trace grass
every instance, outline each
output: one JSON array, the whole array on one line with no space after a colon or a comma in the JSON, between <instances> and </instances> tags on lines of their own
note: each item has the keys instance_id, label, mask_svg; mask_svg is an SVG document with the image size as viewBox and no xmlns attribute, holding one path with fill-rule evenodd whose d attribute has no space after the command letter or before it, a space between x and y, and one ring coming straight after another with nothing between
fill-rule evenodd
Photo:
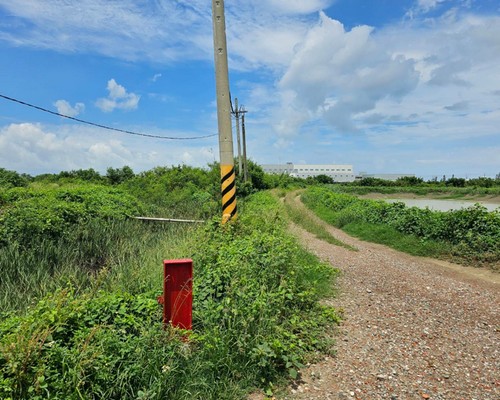
<instances>
[{"instance_id":1,"label":"grass","mask_svg":"<svg viewBox=\"0 0 500 400\"><path fill-rule=\"evenodd\" d=\"M161 260L170 254L181 253L175 250L191 229L186 226L164 225L148 225L142 222L130 220L105 223L101 221L93 221L76 227L67 235L57 240L43 240L29 247L11 243L0 247L0 272L2 276L2 285L0 285L0 312L10 310L22 310L48 293L66 285L70 285L80 291L94 284L97 272L100 271L100 284L105 284L109 287L119 288L135 293L142 289L150 290L153 284L152 280L157 280L161 270ZM106 281L102 280L106 272ZM156 273L151 270L158 269Z\"/></svg>"},{"instance_id":2,"label":"grass","mask_svg":"<svg viewBox=\"0 0 500 400\"><path fill-rule=\"evenodd\" d=\"M439 258L449 254L447 247L444 243L433 241L425 241L415 236L403 234L390 226L360 222L346 224L342 229L347 233L366 241L382 244L400 251L413 255Z\"/></svg>"},{"instance_id":3,"label":"grass","mask_svg":"<svg viewBox=\"0 0 500 400\"><path fill-rule=\"evenodd\" d=\"M353 251L359 250L339 240L330 234L323 224L319 223L313 219L304 212L304 210L301 210L289 202L288 203L286 197L284 204L288 217L295 223L300 226L307 231L315 235L319 239L331 244L338 246L340 246Z\"/></svg>"}]
</instances>

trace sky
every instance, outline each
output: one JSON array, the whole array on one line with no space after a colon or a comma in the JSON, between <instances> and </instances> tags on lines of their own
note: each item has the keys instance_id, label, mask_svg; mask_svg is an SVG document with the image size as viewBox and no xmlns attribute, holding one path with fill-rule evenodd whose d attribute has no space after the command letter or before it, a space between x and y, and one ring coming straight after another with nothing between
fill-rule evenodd
<instances>
[{"instance_id":1,"label":"sky","mask_svg":"<svg viewBox=\"0 0 500 400\"><path fill-rule=\"evenodd\" d=\"M247 156L259 164L294 163L325 164L352 164L356 173L410 173L423 178L496 176L500 171L500 2L491 0L225 0L231 95L246 108ZM0 94L69 116L119 129L159 136L186 138L215 135L207 138L174 140L130 135L83 124L0 98L0 167L34 175L68 170L92 168L104 173L108 167L118 168L128 164L136 173L159 166L186 164L201 167L219 160L211 5L209 0L0 0Z\"/></svg>"}]
</instances>

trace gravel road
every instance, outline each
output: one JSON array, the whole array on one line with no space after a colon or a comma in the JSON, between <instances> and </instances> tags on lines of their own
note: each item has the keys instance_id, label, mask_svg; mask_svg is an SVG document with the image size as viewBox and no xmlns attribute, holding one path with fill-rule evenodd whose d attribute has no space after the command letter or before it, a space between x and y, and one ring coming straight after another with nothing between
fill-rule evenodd
<instances>
[{"instance_id":1,"label":"gravel road","mask_svg":"<svg viewBox=\"0 0 500 400\"><path fill-rule=\"evenodd\" d=\"M332 305L345 311L345 320L337 333L336 356L324 360L303 370L301 381L290 387L284 399L407 399L500 400L500 275L477 269L458 266L425 258L409 256L380 245L359 241L334 228L328 227L333 236L359 249L357 252L323 242L293 224L291 228L307 248L342 271L339 281L339 296L330 301Z\"/></svg>"}]
</instances>

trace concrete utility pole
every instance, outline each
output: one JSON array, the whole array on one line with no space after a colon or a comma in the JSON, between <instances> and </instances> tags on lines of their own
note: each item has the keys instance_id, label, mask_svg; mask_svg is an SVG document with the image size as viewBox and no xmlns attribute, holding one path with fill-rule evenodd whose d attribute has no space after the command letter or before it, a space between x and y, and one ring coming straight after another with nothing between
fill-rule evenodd
<instances>
[{"instance_id":1,"label":"concrete utility pole","mask_svg":"<svg viewBox=\"0 0 500 400\"><path fill-rule=\"evenodd\" d=\"M240 111L238 105L238 100L239 99L235 98L235 109L233 113L234 113L236 121L236 134L237 138L238 156L239 175L241 176L243 174L242 165L241 150L240 129L240 122L239 124L240 116Z\"/></svg>"},{"instance_id":2,"label":"concrete utility pole","mask_svg":"<svg viewBox=\"0 0 500 400\"><path fill-rule=\"evenodd\" d=\"M222 222L223 224L237 217L235 176L232 134L230 95L229 85L227 48L225 23L224 4L224 0L212 0L212 10L214 45L214 51L216 82L217 106L219 137L220 163L221 171L222 207Z\"/></svg>"}]
</instances>

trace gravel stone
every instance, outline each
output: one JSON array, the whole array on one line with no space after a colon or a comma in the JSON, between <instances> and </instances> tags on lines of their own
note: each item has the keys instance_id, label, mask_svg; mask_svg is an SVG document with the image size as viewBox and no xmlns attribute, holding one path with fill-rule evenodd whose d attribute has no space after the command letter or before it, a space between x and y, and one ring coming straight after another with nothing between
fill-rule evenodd
<instances>
[{"instance_id":1,"label":"gravel stone","mask_svg":"<svg viewBox=\"0 0 500 400\"><path fill-rule=\"evenodd\" d=\"M322 377L314 380L314 392L290 389L286 396L290 399L324 399L328 398L383 399L479 400L500 399L500 275L488 271L458 266L441 261L407 255L381 245L359 241L332 227L327 227L331 234L340 240L360 250L356 252L324 242L297 226L291 225L291 230L309 250L341 270L336 297L325 302L344 311L344 320L336 333L335 356L301 370L302 387L312 386L314 374ZM298 207L303 207L298 199L286 198Z\"/></svg>"}]
</instances>

